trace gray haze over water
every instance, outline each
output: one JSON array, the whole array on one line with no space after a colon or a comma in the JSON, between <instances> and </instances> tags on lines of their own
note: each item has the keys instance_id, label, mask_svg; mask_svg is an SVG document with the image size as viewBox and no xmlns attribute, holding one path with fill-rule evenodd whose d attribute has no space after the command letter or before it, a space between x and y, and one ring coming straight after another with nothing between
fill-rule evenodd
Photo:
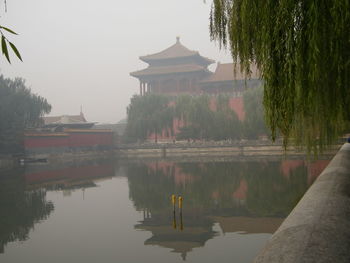
<instances>
[{"instance_id":1,"label":"gray haze over water","mask_svg":"<svg viewBox=\"0 0 350 263\"><path fill-rule=\"evenodd\" d=\"M132 1L110 0L7 0L7 13L4 12L4 2L0 0L1 15L0 24L9 27L17 32L20 36L7 35L20 51L24 61L22 64L12 53L12 65L8 64L3 56L0 60L0 71L7 77L24 77L32 91L46 98L53 107L50 115L78 114L82 104L84 114L89 121L106 122L116 122L126 116L126 108L132 95L139 92L138 80L130 76L131 72L148 66L137 57L158 52L174 44L176 36L180 36L182 44L191 49L199 51L201 55L223 62L231 62L229 52L219 51L219 45L210 41L209 32L209 16L211 1L193 0L136 0ZM212 65L209 69L214 70L216 65Z\"/></svg>"}]
</instances>

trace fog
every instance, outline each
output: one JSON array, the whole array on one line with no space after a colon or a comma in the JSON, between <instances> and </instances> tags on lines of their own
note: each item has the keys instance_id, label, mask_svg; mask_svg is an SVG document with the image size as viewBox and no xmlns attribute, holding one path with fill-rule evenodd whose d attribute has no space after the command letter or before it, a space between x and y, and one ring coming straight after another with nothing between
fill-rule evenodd
<instances>
[{"instance_id":1,"label":"fog","mask_svg":"<svg viewBox=\"0 0 350 263\"><path fill-rule=\"evenodd\" d=\"M12 52L11 56L12 64L8 64L3 56L0 60L1 73L7 77L23 77L33 92L46 98L53 107L50 115L79 114L81 105L88 121L105 122L113 123L125 118L127 106L132 95L139 92L138 80L130 76L130 72L145 68L147 64L139 60L139 56L155 53L164 50L175 43L176 36L180 36L181 43L190 49L199 51L201 55L223 62L231 62L230 53L219 50L218 44L210 41L209 32L209 16L211 1L193 0L136 0L132 1L110 0L7 0L7 12L5 13L4 2L0 2L1 24L10 28L17 32L18 36L6 34L21 52L23 63L18 60ZM215 70L216 65L211 65L210 70Z\"/></svg>"}]
</instances>

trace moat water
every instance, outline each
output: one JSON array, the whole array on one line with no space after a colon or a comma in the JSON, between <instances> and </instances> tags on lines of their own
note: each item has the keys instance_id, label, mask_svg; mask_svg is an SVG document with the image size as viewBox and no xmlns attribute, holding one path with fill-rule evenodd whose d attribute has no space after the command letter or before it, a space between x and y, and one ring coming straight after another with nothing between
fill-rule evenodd
<instances>
[{"instance_id":1,"label":"moat water","mask_svg":"<svg viewBox=\"0 0 350 263\"><path fill-rule=\"evenodd\" d=\"M129 162L98 160L85 162L73 162L62 164L33 164L10 171L0 171L0 263L17 262L36 263L123 262L210 262L251 262L259 251L300 199L329 161L320 161L309 163L302 160L266 160L223 162L206 161L196 162L175 162L167 160ZM172 194L183 196L183 209L179 208L177 203L174 211L171 199Z\"/></svg>"}]
</instances>

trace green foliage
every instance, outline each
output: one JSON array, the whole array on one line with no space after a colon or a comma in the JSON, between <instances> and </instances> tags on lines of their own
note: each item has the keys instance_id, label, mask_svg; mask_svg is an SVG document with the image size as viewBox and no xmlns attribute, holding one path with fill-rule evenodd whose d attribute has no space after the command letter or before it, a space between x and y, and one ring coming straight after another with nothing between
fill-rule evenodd
<instances>
[{"instance_id":1,"label":"green foliage","mask_svg":"<svg viewBox=\"0 0 350 263\"><path fill-rule=\"evenodd\" d=\"M6 27L0 25L1 43L2 54L5 56L9 63L11 63L8 49L8 45L10 45L11 48L19 60L23 61L21 56L18 50L14 44L8 40L3 31L4 30L12 34L17 35L17 33L10 29Z\"/></svg>"},{"instance_id":2,"label":"green foliage","mask_svg":"<svg viewBox=\"0 0 350 263\"><path fill-rule=\"evenodd\" d=\"M350 94L349 90L350 78L350 2L346 0L321 0L317 1L297 0L282 0L278 1L268 0L214 0L211 11L210 20L210 26L211 38L230 48L234 61L238 61L247 73L252 62L256 63L262 74L264 81L264 102L267 123L271 129L273 140L279 132L283 137L286 147L291 137L295 139L297 144L307 146L308 150L316 153L331 143L344 129L346 124L350 119Z\"/></svg>"},{"instance_id":3,"label":"green foliage","mask_svg":"<svg viewBox=\"0 0 350 263\"><path fill-rule=\"evenodd\" d=\"M36 127L41 124L41 118L45 113L49 113L51 109L51 105L43 98L32 93L30 89L26 87L24 79L17 78L13 80L4 78L1 74L0 79L0 152L13 152L20 151L22 146L21 142L24 134L24 129Z\"/></svg>"},{"instance_id":4,"label":"green foliage","mask_svg":"<svg viewBox=\"0 0 350 263\"><path fill-rule=\"evenodd\" d=\"M145 96L133 96L127 110L128 116L128 122L126 130L127 142L134 142L138 140L145 140L152 133L159 134L164 128L173 134L173 123L174 117L182 121L183 125L176 136L177 140L195 139L216 140L239 139L242 137L250 139L256 139L260 135L268 134L264 121L262 102L262 88L255 88L247 89L244 94L244 102L246 114L246 118L243 123L239 120L235 111L230 108L229 104L230 96L221 94L217 96L212 96L204 95L198 96L182 95L175 98L154 94L148 94Z\"/></svg>"},{"instance_id":5,"label":"green foliage","mask_svg":"<svg viewBox=\"0 0 350 263\"><path fill-rule=\"evenodd\" d=\"M148 94L144 96L140 96L136 95L131 98L130 104L127 109L128 120L126 129L127 141L145 140L147 136L153 133L156 135L155 140L157 143L157 135L165 128L172 130L173 117L174 115L173 107L169 106L170 98L162 95Z\"/></svg>"},{"instance_id":6,"label":"green foliage","mask_svg":"<svg viewBox=\"0 0 350 263\"><path fill-rule=\"evenodd\" d=\"M208 95L194 96L184 95L177 98L175 110L178 118L183 120L185 125L181 128L181 132L177 135L177 139L210 139L214 140L235 139L240 138L241 130L241 124L235 112L229 108L229 96L224 95L220 95L216 97L209 97ZM211 109L210 106L211 102L215 107L217 109Z\"/></svg>"},{"instance_id":7,"label":"green foliage","mask_svg":"<svg viewBox=\"0 0 350 263\"><path fill-rule=\"evenodd\" d=\"M262 86L256 88L248 89L243 93L244 106L245 114L245 118L243 122L243 133L245 138L252 139L258 139L259 135L268 135L268 130L265 124L264 117L264 110L262 102L263 96L263 90Z\"/></svg>"}]
</instances>

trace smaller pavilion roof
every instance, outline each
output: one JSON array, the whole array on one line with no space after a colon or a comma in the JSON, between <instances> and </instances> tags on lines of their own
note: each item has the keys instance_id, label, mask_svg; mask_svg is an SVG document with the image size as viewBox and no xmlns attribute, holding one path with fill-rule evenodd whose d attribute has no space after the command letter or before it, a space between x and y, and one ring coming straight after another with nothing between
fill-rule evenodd
<instances>
[{"instance_id":1,"label":"smaller pavilion roof","mask_svg":"<svg viewBox=\"0 0 350 263\"><path fill-rule=\"evenodd\" d=\"M79 115L71 115L53 116L43 117L44 123L44 125L64 124L72 124L85 123L87 122L83 114L82 113Z\"/></svg>"},{"instance_id":2,"label":"smaller pavilion roof","mask_svg":"<svg viewBox=\"0 0 350 263\"><path fill-rule=\"evenodd\" d=\"M215 72L207 78L200 82L203 83L209 83L227 81L241 80L250 79L260 79L259 73L257 68L255 64L252 65L250 69L251 73L250 77L246 76L245 72L241 72L241 68L239 64L230 63L226 63L224 64L218 63Z\"/></svg>"},{"instance_id":3,"label":"smaller pavilion roof","mask_svg":"<svg viewBox=\"0 0 350 263\"><path fill-rule=\"evenodd\" d=\"M176 43L168 48L162 51L157 53L139 57L140 59L141 60L147 63L158 60L160 60L178 58L197 56L203 59L207 64L211 64L215 62L215 61L205 57L201 56L198 51L194 51L189 49L181 44L180 42L180 38L178 36L176 39Z\"/></svg>"}]
</instances>

